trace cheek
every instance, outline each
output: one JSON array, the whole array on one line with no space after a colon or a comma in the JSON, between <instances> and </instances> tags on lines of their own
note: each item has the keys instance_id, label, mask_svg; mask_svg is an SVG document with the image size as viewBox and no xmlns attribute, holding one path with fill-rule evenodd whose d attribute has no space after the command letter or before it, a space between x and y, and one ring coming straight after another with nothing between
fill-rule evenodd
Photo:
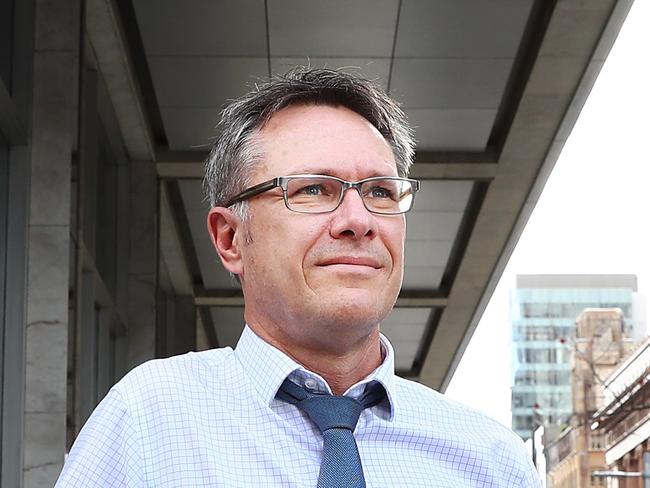
<instances>
[{"instance_id":1,"label":"cheek","mask_svg":"<svg viewBox=\"0 0 650 488\"><path fill-rule=\"evenodd\" d=\"M329 238L329 226L324 219L318 219L319 215L295 214L296 218L289 221L283 230L283 244L290 246L296 249L308 250Z\"/></svg>"},{"instance_id":2,"label":"cheek","mask_svg":"<svg viewBox=\"0 0 650 488\"><path fill-rule=\"evenodd\" d=\"M327 228L319 220L313 218L302 218L297 213L295 217L291 215L289 219L278 222L265 224L259 228L259 239L254 233L255 245L259 247L259 252L264 253L267 261L277 268L273 274L285 274L294 275L303 273L305 267L309 264L311 253L319 247L319 243L324 242L329 235Z\"/></svg>"},{"instance_id":3,"label":"cheek","mask_svg":"<svg viewBox=\"0 0 650 488\"><path fill-rule=\"evenodd\" d=\"M384 243L388 251L392 255L393 264L397 266L401 266L404 259L405 235L405 224L397 224L395 225L387 226L383 229Z\"/></svg>"}]
</instances>

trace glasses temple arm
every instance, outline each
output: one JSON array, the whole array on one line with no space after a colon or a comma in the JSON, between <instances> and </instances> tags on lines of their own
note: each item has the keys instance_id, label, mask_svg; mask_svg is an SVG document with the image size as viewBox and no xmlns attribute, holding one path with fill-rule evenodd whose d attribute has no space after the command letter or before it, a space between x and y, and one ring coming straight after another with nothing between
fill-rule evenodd
<instances>
[{"instance_id":1,"label":"glasses temple arm","mask_svg":"<svg viewBox=\"0 0 650 488\"><path fill-rule=\"evenodd\" d=\"M257 195L276 187L279 186L279 178L273 178L275 179L261 183L249 188L235 196L231 199L225 204L222 206L227 208L238 202L243 201Z\"/></svg>"}]
</instances>

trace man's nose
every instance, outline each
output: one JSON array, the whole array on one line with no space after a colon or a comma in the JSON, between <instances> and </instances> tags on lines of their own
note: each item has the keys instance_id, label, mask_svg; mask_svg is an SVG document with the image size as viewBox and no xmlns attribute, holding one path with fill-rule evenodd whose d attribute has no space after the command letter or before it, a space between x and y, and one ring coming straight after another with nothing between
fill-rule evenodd
<instances>
[{"instance_id":1,"label":"man's nose","mask_svg":"<svg viewBox=\"0 0 650 488\"><path fill-rule=\"evenodd\" d=\"M330 232L333 238L351 237L357 239L364 237L374 237L377 233L377 221L374 215L367 210L359 193L356 188L351 188L344 191L343 199L340 205L334 212Z\"/></svg>"}]
</instances>

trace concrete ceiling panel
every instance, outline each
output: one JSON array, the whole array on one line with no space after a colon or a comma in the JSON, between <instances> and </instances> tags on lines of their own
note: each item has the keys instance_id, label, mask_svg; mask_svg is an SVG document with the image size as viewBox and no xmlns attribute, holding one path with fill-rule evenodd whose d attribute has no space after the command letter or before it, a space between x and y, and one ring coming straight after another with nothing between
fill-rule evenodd
<instances>
[{"instance_id":1,"label":"concrete ceiling panel","mask_svg":"<svg viewBox=\"0 0 650 488\"><path fill-rule=\"evenodd\" d=\"M394 344L395 354L395 367L398 371L403 370L410 370L413 366L414 359L420 347L420 343L414 342L406 342Z\"/></svg>"},{"instance_id":2,"label":"concrete ceiling panel","mask_svg":"<svg viewBox=\"0 0 650 488\"><path fill-rule=\"evenodd\" d=\"M403 0L401 10L397 38L396 57L471 57L494 58L513 58L517 51L532 4L532 0L494 0L487 2L464 2L456 0Z\"/></svg>"},{"instance_id":3,"label":"concrete ceiling panel","mask_svg":"<svg viewBox=\"0 0 650 488\"><path fill-rule=\"evenodd\" d=\"M184 56L267 56L266 22L264 0L239 0L235 2L226 2L207 0L138 0L133 2L145 50L148 56L159 55Z\"/></svg>"},{"instance_id":4,"label":"concrete ceiling panel","mask_svg":"<svg viewBox=\"0 0 650 488\"><path fill-rule=\"evenodd\" d=\"M150 58L150 68L159 105L163 107L202 107L213 106L220 107L229 99L239 97L252 89L255 82L268 77L268 66L266 58L258 57L239 58L207 57L177 57L158 56Z\"/></svg>"},{"instance_id":5,"label":"concrete ceiling panel","mask_svg":"<svg viewBox=\"0 0 650 488\"><path fill-rule=\"evenodd\" d=\"M432 266L443 267L447 264L453 245L453 241L411 241L407 240L405 244L405 262L407 266Z\"/></svg>"},{"instance_id":6,"label":"concrete ceiling panel","mask_svg":"<svg viewBox=\"0 0 650 488\"><path fill-rule=\"evenodd\" d=\"M427 59L415 58L396 58L393 65L391 83L391 93L407 108L464 109L495 109L499 107L512 65L512 59L442 58Z\"/></svg>"},{"instance_id":7,"label":"concrete ceiling panel","mask_svg":"<svg viewBox=\"0 0 650 488\"><path fill-rule=\"evenodd\" d=\"M165 130L168 138L169 147L173 150L202 150L207 152L217 134L215 127L218 121L219 115L219 107L212 108L162 108L161 113Z\"/></svg>"},{"instance_id":8,"label":"concrete ceiling panel","mask_svg":"<svg viewBox=\"0 0 650 488\"><path fill-rule=\"evenodd\" d=\"M416 322L404 322L399 314L398 317L390 321L384 320L381 325L381 331L394 343L402 341L413 341L418 339L421 335L432 309L408 309L394 309L399 311L402 310L423 310L423 312Z\"/></svg>"},{"instance_id":9,"label":"concrete ceiling panel","mask_svg":"<svg viewBox=\"0 0 650 488\"><path fill-rule=\"evenodd\" d=\"M415 357L419 349L421 344L421 340L413 340L409 341L397 341L393 344L396 352L396 356L404 359L409 358L411 363ZM425 327L422 327L422 331L424 331Z\"/></svg>"},{"instance_id":10,"label":"concrete ceiling panel","mask_svg":"<svg viewBox=\"0 0 650 488\"><path fill-rule=\"evenodd\" d=\"M413 308L397 308L393 310L385 320L384 323L387 326L396 327L407 326L420 326L427 321L429 315L432 309L424 307L415 307ZM406 339L412 339L413 335L408 335Z\"/></svg>"},{"instance_id":11,"label":"concrete ceiling panel","mask_svg":"<svg viewBox=\"0 0 650 488\"><path fill-rule=\"evenodd\" d=\"M274 0L268 4L270 51L272 57L303 57L307 55L317 57L368 57L389 58L392 54L393 43L399 0L359 0L352 2L341 0L332 0L325 2L318 0Z\"/></svg>"},{"instance_id":12,"label":"concrete ceiling panel","mask_svg":"<svg viewBox=\"0 0 650 488\"><path fill-rule=\"evenodd\" d=\"M420 290L439 289L444 272L444 267L436 266L410 266L406 263L405 268L403 286L404 289L415 290Z\"/></svg>"},{"instance_id":13,"label":"concrete ceiling panel","mask_svg":"<svg viewBox=\"0 0 650 488\"><path fill-rule=\"evenodd\" d=\"M440 241L449 241L454 239L459 229L463 215L463 211L449 212L427 212L411 211L407 217L407 239L417 240Z\"/></svg>"},{"instance_id":14,"label":"concrete ceiling panel","mask_svg":"<svg viewBox=\"0 0 650 488\"><path fill-rule=\"evenodd\" d=\"M398 356L396 353L395 358L395 367L397 371L403 370L407 371L411 369L413 364L413 362L410 356Z\"/></svg>"},{"instance_id":15,"label":"concrete ceiling panel","mask_svg":"<svg viewBox=\"0 0 650 488\"><path fill-rule=\"evenodd\" d=\"M497 112L497 109L465 109L461 110L451 109L407 109L406 113L411 124L415 130L415 136L420 150L443 151L483 151L487 144Z\"/></svg>"},{"instance_id":16,"label":"concrete ceiling panel","mask_svg":"<svg viewBox=\"0 0 650 488\"><path fill-rule=\"evenodd\" d=\"M474 183L467 181L450 181L423 180L421 184L420 190L417 195L413 211L462 211L466 208L470 193Z\"/></svg>"},{"instance_id":17,"label":"concrete ceiling panel","mask_svg":"<svg viewBox=\"0 0 650 488\"><path fill-rule=\"evenodd\" d=\"M389 338L395 350L395 360L397 369L407 370L411 368L416 355L419 349L426 327L431 312L431 308L394 308L381 324L381 332Z\"/></svg>"}]
</instances>

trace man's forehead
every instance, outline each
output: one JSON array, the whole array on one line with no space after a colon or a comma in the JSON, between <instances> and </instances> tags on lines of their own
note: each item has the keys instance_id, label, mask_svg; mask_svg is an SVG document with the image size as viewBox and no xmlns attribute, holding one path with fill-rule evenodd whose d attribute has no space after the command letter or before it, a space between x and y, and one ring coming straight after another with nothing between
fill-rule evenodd
<instances>
[{"instance_id":1,"label":"man's forehead","mask_svg":"<svg viewBox=\"0 0 650 488\"><path fill-rule=\"evenodd\" d=\"M335 176L352 181L372 176L398 175L392 147L373 125L359 114L343 106L301 104L284 108L273 115L265 126L259 131L257 140L260 157L255 172L256 183L277 176L296 174L321 174Z\"/></svg>"},{"instance_id":2,"label":"man's forehead","mask_svg":"<svg viewBox=\"0 0 650 488\"><path fill-rule=\"evenodd\" d=\"M354 122L360 126L364 126L368 130L375 133L379 137L385 140L383 136L370 121L357 112L343 105L319 104L311 104L303 103L288 106L274 113L265 123L260 129L261 134L265 134L276 132L284 129L296 127L305 127L306 124L317 124L324 122L337 125L350 124Z\"/></svg>"}]
</instances>

